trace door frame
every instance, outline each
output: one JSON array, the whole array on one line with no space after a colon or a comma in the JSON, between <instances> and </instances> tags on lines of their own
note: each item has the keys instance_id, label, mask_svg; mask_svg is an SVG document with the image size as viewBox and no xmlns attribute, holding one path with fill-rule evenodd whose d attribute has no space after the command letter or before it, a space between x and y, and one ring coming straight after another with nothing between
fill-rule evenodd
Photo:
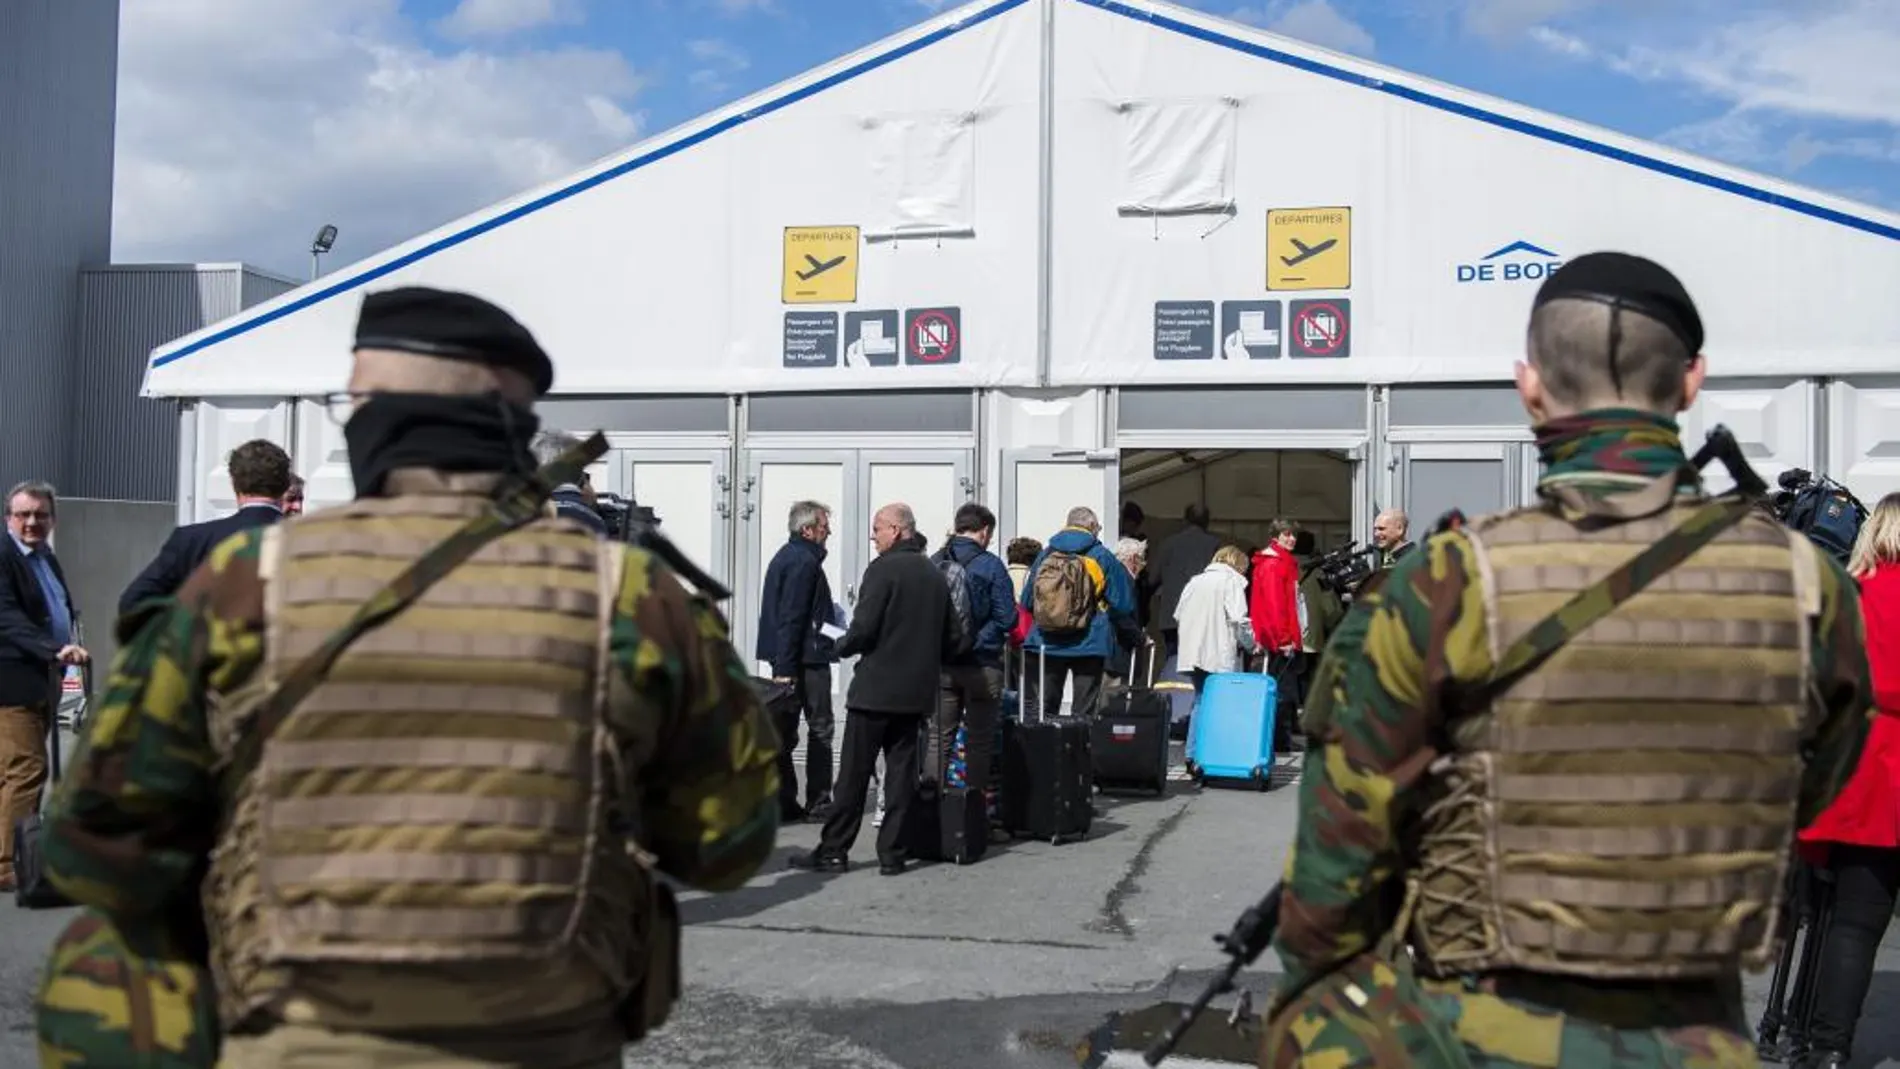
<instances>
[{"instance_id":1,"label":"door frame","mask_svg":"<svg viewBox=\"0 0 1900 1069\"><path fill-rule=\"evenodd\" d=\"M610 453L615 462L611 471L614 492L638 501L633 489L633 468L640 463L710 463L714 484L712 498L714 512L712 560L696 562L735 591L731 578L734 573L732 526L731 518L734 512L735 481L732 476L732 451L728 448L704 448L639 445L612 449ZM660 519L663 526L666 518L662 515Z\"/></svg>"}]
</instances>

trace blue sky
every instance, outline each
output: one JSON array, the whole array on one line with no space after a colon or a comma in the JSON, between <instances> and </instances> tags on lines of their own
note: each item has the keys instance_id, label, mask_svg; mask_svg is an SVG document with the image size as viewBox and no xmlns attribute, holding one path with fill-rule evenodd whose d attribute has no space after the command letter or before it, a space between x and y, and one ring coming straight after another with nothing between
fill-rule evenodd
<instances>
[{"instance_id":1,"label":"blue sky","mask_svg":"<svg viewBox=\"0 0 1900 1069\"><path fill-rule=\"evenodd\" d=\"M343 228L338 257L362 256L869 43L953 5L931 0L269 0L123 0L117 256L121 259L242 259L300 272L306 231L327 220ZM1888 208L1900 202L1900 0L1200 0L1186 5L1459 85ZM212 105L221 123L200 119Z\"/></svg>"}]
</instances>

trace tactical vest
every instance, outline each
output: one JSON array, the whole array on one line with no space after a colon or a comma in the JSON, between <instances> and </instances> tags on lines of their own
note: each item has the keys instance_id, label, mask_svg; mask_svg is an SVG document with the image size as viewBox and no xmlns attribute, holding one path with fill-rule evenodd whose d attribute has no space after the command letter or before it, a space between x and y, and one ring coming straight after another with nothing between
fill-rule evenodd
<instances>
[{"instance_id":1,"label":"tactical vest","mask_svg":"<svg viewBox=\"0 0 1900 1069\"><path fill-rule=\"evenodd\" d=\"M612 1007L632 987L638 919L652 894L607 819L621 789L606 715L608 634L625 550L551 514L490 543L400 614L359 638L268 741L237 802L205 887L222 1015L228 1028L255 1012L349 1029L480 1028ZM402 569L485 506L481 495L438 491L354 502L267 529L260 564L266 621L261 670L213 721L225 754L256 700ZM450 486L481 477L436 476Z\"/></svg>"},{"instance_id":2,"label":"tactical vest","mask_svg":"<svg viewBox=\"0 0 1900 1069\"><path fill-rule=\"evenodd\" d=\"M1803 767L1799 749L1809 717L1810 627L1819 610L1817 562L1810 547L1764 514L1753 514L1582 632L1483 710L1449 716L1447 754L1434 766L1434 796L1423 815L1409 938L1423 971L1440 976L1508 969L1608 979L1716 978L1763 965L1773 953ZM1703 499L1692 498L1646 517L1587 531L1545 508L1502 514L1468 526L1492 664L1536 623L1682 522Z\"/></svg>"}]
</instances>

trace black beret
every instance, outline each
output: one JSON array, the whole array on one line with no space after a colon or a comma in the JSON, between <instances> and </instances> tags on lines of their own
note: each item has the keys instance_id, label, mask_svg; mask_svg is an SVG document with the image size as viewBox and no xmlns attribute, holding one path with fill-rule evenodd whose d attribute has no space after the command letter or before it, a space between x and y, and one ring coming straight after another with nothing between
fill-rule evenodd
<instances>
[{"instance_id":1,"label":"black beret","mask_svg":"<svg viewBox=\"0 0 1900 1069\"><path fill-rule=\"evenodd\" d=\"M1607 304L1650 317L1663 325L1686 345L1692 355L1700 353L1705 339L1701 320L1687 290L1671 272L1651 260L1619 252L1595 252L1573 259L1548 277L1536 294L1532 309L1556 299L1581 299Z\"/></svg>"},{"instance_id":2,"label":"black beret","mask_svg":"<svg viewBox=\"0 0 1900 1069\"><path fill-rule=\"evenodd\" d=\"M468 294L421 287L406 287L366 294L361 303L354 349L384 349L465 361L517 371L531 380L538 395L546 395L553 383L553 364L531 333L508 313L492 303Z\"/></svg>"}]
</instances>

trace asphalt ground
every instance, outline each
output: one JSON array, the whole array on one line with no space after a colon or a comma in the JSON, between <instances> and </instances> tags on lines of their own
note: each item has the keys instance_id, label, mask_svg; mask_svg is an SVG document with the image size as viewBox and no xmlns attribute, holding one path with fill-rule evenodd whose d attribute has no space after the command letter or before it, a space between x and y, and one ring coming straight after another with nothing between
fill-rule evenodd
<instances>
[{"instance_id":1,"label":"asphalt ground","mask_svg":"<svg viewBox=\"0 0 1900 1069\"><path fill-rule=\"evenodd\" d=\"M993 848L977 865L924 865L896 878L877 874L868 825L853 857L864 866L838 876L787 871L784 857L816 843L816 826L787 826L771 861L747 887L730 894L685 896L687 993L667 1027L628 1054L626 1065L643 1069L942 1069L1076 1066L1075 1047L1111 1013L1192 998L1221 962L1212 939L1262 894L1281 870L1296 806L1290 766L1267 793L1172 784L1167 797L1100 798L1100 814L1088 840L1061 845L1024 841ZM31 999L47 946L71 913L25 912L0 904L0 1069L34 1066ZM1900 1063L1900 927L1883 950L1858 1039L1856 1066ZM1270 954L1244 984L1263 996L1274 982ZM1768 975L1749 977L1751 1021L1759 1015ZM1231 995L1215 1005L1223 1015L1234 1003Z\"/></svg>"}]
</instances>

